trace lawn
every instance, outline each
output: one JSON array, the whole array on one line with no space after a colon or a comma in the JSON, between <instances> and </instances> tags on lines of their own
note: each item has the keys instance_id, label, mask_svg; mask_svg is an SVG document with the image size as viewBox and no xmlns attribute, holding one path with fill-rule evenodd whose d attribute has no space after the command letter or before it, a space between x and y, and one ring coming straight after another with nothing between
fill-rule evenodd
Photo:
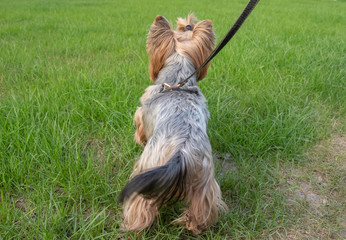
<instances>
[{"instance_id":1,"label":"lawn","mask_svg":"<svg viewBox=\"0 0 346 240\"><path fill-rule=\"evenodd\" d=\"M297 215L286 203L286 177L282 173L282 168L292 168L313 162L319 166L320 157L311 158L310 150L320 142L331 138L334 133L345 134L346 73L345 48L346 1L333 0L262 0L237 34L226 47L213 61L206 78L199 84L208 101L211 117L208 131L215 157L217 178L230 211L200 237L196 237L170 222L181 213L180 203L163 210L153 227L139 235L121 232L121 205L117 202L117 198L142 150L133 140L134 131L133 116L145 88L151 84L148 74L148 59L145 47L147 32L156 15L160 14L172 21L193 11L199 19L212 19L219 41L234 22L246 4L246 0L196 1L116 1L0 0L0 239L136 239L226 239L285 238ZM343 229L338 219L327 231L327 238L338 238L337 232ZM334 180L342 185L343 174L331 174ZM345 210L345 203L340 208L333 220L341 218ZM336 184L328 186L345 194L345 190Z\"/></svg>"}]
</instances>

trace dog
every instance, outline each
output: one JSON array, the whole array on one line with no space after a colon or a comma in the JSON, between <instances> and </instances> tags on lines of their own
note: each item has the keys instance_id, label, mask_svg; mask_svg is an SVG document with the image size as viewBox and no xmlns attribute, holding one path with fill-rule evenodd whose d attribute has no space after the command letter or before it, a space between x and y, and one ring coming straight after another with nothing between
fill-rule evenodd
<instances>
[{"instance_id":1,"label":"dog","mask_svg":"<svg viewBox=\"0 0 346 240\"><path fill-rule=\"evenodd\" d=\"M181 216L173 222L184 224L194 234L199 234L217 221L219 213L227 210L227 206L222 200L220 187L215 179L211 145L207 133L209 114L205 98L196 83L206 76L209 64L191 78L186 85L180 88L162 92L162 84L168 86L176 84L190 75L201 65L214 49L215 43L215 35L211 20L198 21L195 25L196 17L191 13L186 19L178 18L177 29L173 30L169 22L162 16L157 16L150 28L147 39L146 47L150 58L149 75L154 84L148 87L140 100L141 104L135 114L136 129L135 136L135 141L144 146L143 152L135 166L130 179L121 193L119 199L123 204L123 213L124 229L128 231L139 231L151 226L159 212L160 207L171 201L185 200L187 207Z\"/></svg>"}]
</instances>

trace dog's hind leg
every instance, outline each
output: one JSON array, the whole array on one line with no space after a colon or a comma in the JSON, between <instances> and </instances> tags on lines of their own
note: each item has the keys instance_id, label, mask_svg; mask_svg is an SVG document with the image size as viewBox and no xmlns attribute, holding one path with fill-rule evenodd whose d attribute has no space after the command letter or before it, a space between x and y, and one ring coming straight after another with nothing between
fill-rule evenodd
<instances>
[{"instance_id":1,"label":"dog's hind leg","mask_svg":"<svg viewBox=\"0 0 346 240\"><path fill-rule=\"evenodd\" d=\"M133 199L128 199L124 204L124 210L123 214L124 226L125 230L130 231L138 231L148 227L152 224L158 214L158 210L156 206L153 204L153 200L149 200L145 199L141 196L138 196Z\"/></svg>"},{"instance_id":2,"label":"dog's hind leg","mask_svg":"<svg viewBox=\"0 0 346 240\"><path fill-rule=\"evenodd\" d=\"M208 228L212 223L217 221L218 215L218 210L216 205L214 202L214 198L213 193L206 185L206 188L196 189L192 194L191 198L189 201L190 207L185 213L186 228L191 231L195 234L200 234L204 230Z\"/></svg>"},{"instance_id":3,"label":"dog's hind leg","mask_svg":"<svg viewBox=\"0 0 346 240\"><path fill-rule=\"evenodd\" d=\"M183 215L178 219L174 222L181 223L185 223L187 229L191 231L195 234L200 234L204 230L217 221L219 211L227 211L227 205L222 201L221 196L221 191L219 186L214 177L213 168L214 167L210 167L211 171L207 171L211 174L198 174L197 179L194 183L192 187L192 191L188 193L187 200L189 207L188 209L184 211Z\"/></svg>"}]
</instances>

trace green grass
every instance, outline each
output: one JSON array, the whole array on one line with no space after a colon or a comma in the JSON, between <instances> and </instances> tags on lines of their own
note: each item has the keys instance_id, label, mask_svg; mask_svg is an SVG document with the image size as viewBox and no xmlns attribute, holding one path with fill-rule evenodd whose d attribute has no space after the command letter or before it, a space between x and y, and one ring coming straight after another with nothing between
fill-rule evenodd
<instances>
[{"instance_id":1,"label":"green grass","mask_svg":"<svg viewBox=\"0 0 346 240\"><path fill-rule=\"evenodd\" d=\"M38 238L44 239L135 238L134 234L120 232L121 218L121 207L116 200L121 188L126 183L135 161L141 153L141 148L133 142L133 116L143 91L150 83L147 71L148 63L145 46L147 31L155 16L160 14L172 21L193 11L199 19L211 19L220 40L241 12L247 1L219 1L217 5L211 1L23 1L0 1L0 6L0 237L5 239ZM214 152L220 155L230 153L232 159L223 160L235 162L238 170L228 174L218 174L224 198L230 208L229 213L222 216L217 224L201 236L205 239L248 239L271 236L281 229L285 229L288 217L284 196L279 189L280 175L276 173L280 162L306 162L304 152L318 140L328 137L332 130L331 119L343 119L345 115L345 44L346 34L344 30L346 1L310 0L262 0L239 32L225 49L214 59L207 78L199 84L207 99L211 114L209 133ZM154 226L138 238L166 239L195 238L182 228L174 226L169 222L179 215L179 204L172 209L165 209Z\"/></svg>"}]
</instances>

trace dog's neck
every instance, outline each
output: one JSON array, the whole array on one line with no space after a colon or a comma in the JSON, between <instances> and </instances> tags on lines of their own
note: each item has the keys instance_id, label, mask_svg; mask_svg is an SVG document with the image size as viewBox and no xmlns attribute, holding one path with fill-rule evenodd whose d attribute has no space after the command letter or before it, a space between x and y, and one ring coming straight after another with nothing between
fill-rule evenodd
<instances>
[{"instance_id":1,"label":"dog's neck","mask_svg":"<svg viewBox=\"0 0 346 240\"><path fill-rule=\"evenodd\" d=\"M184 80L189 76L195 71L195 67L192 62L188 59L188 57L181 55L177 53L175 53L168 57L164 65L160 71L157 78L155 82L155 84L160 84L165 83L172 86ZM196 78L196 74L195 76L191 77L186 85L187 86L192 86L197 85Z\"/></svg>"}]
</instances>

